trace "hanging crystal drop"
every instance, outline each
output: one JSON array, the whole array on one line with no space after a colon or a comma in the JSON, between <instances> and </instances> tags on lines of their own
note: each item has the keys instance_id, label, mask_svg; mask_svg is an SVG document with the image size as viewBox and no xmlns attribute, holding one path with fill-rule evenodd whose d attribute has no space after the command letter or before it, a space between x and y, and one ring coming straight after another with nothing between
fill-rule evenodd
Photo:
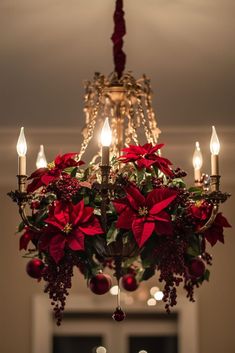
<instances>
[{"instance_id":1,"label":"hanging crystal drop","mask_svg":"<svg viewBox=\"0 0 235 353\"><path fill-rule=\"evenodd\" d=\"M124 311L122 309L120 304L121 294L119 282L119 279L118 281L118 285L117 283L118 288L117 297L117 306L112 316L113 320L117 321L118 322L123 321L125 319L126 315Z\"/></svg>"}]
</instances>

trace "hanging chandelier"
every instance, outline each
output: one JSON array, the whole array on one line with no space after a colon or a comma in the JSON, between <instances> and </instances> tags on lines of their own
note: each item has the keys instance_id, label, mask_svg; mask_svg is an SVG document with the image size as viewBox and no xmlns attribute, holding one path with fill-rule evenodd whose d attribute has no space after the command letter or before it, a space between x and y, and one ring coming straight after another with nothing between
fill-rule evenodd
<instances>
[{"instance_id":1,"label":"hanging chandelier","mask_svg":"<svg viewBox=\"0 0 235 353\"><path fill-rule=\"evenodd\" d=\"M135 291L142 282L156 275L163 286L163 299L167 313L177 302L177 286L182 285L190 301L194 301L194 289L209 279L209 267L213 262L206 248L224 240L223 228L230 226L227 220L219 211L219 205L228 199L229 194L220 192L219 157L220 144L214 126L212 131L211 144L211 177L201 174L202 158L199 144L197 141L193 159L195 186L187 188L183 179L187 174L179 168L174 169L170 161L162 156L163 144L156 143L160 132L152 105L152 94L149 80L145 75L137 80L128 72L124 72L126 58L123 48L123 38L126 32L122 0L116 0L114 19L113 47L114 71L108 78L96 72L93 80L86 83L84 103L85 125L82 131L83 137L80 152L58 155L52 163L46 162L43 146L41 145L37 160L37 170L27 177L26 172L26 159L27 145L22 127L17 145L18 159L18 190L8 193L17 204L22 221L18 227L20 250L25 250L25 257L30 258L25 269L30 277L45 280L45 292L49 294L52 303L57 324L60 325L67 295L70 288L74 269L78 268L83 275L93 293L100 295L109 291L112 282L111 273L118 283L117 306L112 317L117 321L122 321L125 317L120 300L120 286L129 291ZM82 158L97 130L101 132L100 145L89 165L85 167ZM145 138L145 144L140 143Z\"/></svg>"}]
</instances>

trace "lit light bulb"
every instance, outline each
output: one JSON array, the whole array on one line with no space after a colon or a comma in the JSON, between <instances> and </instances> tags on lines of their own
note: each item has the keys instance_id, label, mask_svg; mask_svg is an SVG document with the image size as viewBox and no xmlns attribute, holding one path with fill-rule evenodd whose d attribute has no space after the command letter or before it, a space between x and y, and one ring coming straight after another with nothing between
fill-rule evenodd
<instances>
[{"instance_id":1,"label":"lit light bulb","mask_svg":"<svg viewBox=\"0 0 235 353\"><path fill-rule=\"evenodd\" d=\"M107 147L109 147L111 143L112 139L112 134L111 129L109 125L109 120L110 119L106 118L101 132L101 142L102 146Z\"/></svg>"},{"instance_id":2,"label":"lit light bulb","mask_svg":"<svg viewBox=\"0 0 235 353\"><path fill-rule=\"evenodd\" d=\"M24 127L21 127L20 133L18 139L16 147L17 151L19 157L24 157L26 155L27 149L27 145L24 133Z\"/></svg>"},{"instance_id":3,"label":"lit light bulb","mask_svg":"<svg viewBox=\"0 0 235 353\"><path fill-rule=\"evenodd\" d=\"M38 153L36 162L36 166L38 169L41 168L46 168L47 166L47 162L46 157L44 151L44 146L42 145L40 145L40 148Z\"/></svg>"},{"instance_id":4,"label":"lit light bulb","mask_svg":"<svg viewBox=\"0 0 235 353\"><path fill-rule=\"evenodd\" d=\"M217 135L216 130L214 126L212 126L212 133L210 142L211 160L211 174L212 176L219 175L219 159L220 143Z\"/></svg>"},{"instance_id":5,"label":"lit light bulb","mask_svg":"<svg viewBox=\"0 0 235 353\"><path fill-rule=\"evenodd\" d=\"M210 143L210 150L212 155L218 155L220 150L220 144L216 131L215 126L212 126L212 133Z\"/></svg>"},{"instance_id":6,"label":"lit light bulb","mask_svg":"<svg viewBox=\"0 0 235 353\"><path fill-rule=\"evenodd\" d=\"M198 140L195 144L195 150L193 156L193 166L195 170L200 170L202 166L203 162L202 154L200 148L200 146Z\"/></svg>"}]
</instances>

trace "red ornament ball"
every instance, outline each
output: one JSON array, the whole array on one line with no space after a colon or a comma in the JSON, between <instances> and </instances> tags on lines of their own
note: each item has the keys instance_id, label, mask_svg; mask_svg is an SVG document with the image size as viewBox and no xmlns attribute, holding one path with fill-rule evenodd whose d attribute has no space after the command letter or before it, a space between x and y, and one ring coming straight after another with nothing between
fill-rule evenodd
<instances>
[{"instance_id":1,"label":"red ornament ball","mask_svg":"<svg viewBox=\"0 0 235 353\"><path fill-rule=\"evenodd\" d=\"M110 276L106 274L100 273L90 279L89 286L92 292L98 295L102 295L106 293L110 290L112 284Z\"/></svg>"},{"instance_id":2,"label":"red ornament ball","mask_svg":"<svg viewBox=\"0 0 235 353\"><path fill-rule=\"evenodd\" d=\"M36 258L34 258L29 261L26 266L26 271L29 276L33 278L38 279L42 277L43 270L44 268L44 264L40 259Z\"/></svg>"},{"instance_id":3,"label":"red ornament ball","mask_svg":"<svg viewBox=\"0 0 235 353\"><path fill-rule=\"evenodd\" d=\"M203 261L199 259L193 259L189 267L189 271L190 275L196 278L200 278L205 272L205 265Z\"/></svg>"},{"instance_id":4,"label":"red ornament ball","mask_svg":"<svg viewBox=\"0 0 235 353\"><path fill-rule=\"evenodd\" d=\"M126 315L120 307L117 307L112 316L113 320L114 320L118 322L123 321L125 319Z\"/></svg>"},{"instance_id":5,"label":"red ornament ball","mask_svg":"<svg viewBox=\"0 0 235 353\"><path fill-rule=\"evenodd\" d=\"M133 274L127 274L122 277L122 285L125 290L130 291L135 291L138 287L139 286L135 277Z\"/></svg>"}]
</instances>

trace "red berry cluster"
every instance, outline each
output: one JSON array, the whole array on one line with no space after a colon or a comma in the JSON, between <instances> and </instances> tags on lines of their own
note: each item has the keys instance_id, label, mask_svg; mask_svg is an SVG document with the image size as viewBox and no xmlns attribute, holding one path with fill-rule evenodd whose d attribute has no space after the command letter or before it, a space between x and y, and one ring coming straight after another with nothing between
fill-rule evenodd
<instances>
[{"instance_id":1,"label":"red berry cluster","mask_svg":"<svg viewBox=\"0 0 235 353\"><path fill-rule=\"evenodd\" d=\"M50 191L56 194L57 198L61 200L71 202L76 195L77 195L80 188L80 184L78 180L77 179L72 177L68 174L64 174L61 179L58 180L53 183L48 187L48 191Z\"/></svg>"},{"instance_id":2,"label":"red berry cluster","mask_svg":"<svg viewBox=\"0 0 235 353\"><path fill-rule=\"evenodd\" d=\"M72 287L73 266L78 264L78 259L71 254L66 255L62 261L57 265L52 258L48 257L47 260L47 265L46 270L43 274L43 278L47 283L44 292L49 294L49 298L51 299L51 303L54 307L54 314L58 327L61 323L62 319L62 315L65 307L66 299L69 293L68 290Z\"/></svg>"},{"instance_id":3,"label":"red berry cluster","mask_svg":"<svg viewBox=\"0 0 235 353\"><path fill-rule=\"evenodd\" d=\"M161 239L154 250L154 256L158 264L158 270L160 271L159 282L165 282L163 293L164 293L163 301L166 302L165 307L167 312L169 312L171 307L177 304L177 297L176 288L182 281L182 277L186 270L186 266L184 256L187 246L187 241L183 239L171 238L167 238Z\"/></svg>"}]
</instances>

